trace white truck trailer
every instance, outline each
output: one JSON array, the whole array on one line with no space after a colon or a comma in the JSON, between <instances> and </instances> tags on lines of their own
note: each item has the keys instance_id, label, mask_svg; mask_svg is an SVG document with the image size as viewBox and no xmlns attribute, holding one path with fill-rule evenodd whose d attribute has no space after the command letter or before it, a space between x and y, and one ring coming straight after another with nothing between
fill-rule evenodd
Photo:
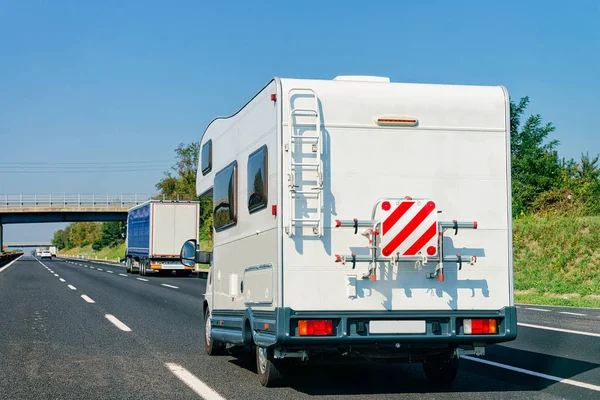
<instances>
[{"instance_id":1,"label":"white truck trailer","mask_svg":"<svg viewBox=\"0 0 600 400\"><path fill-rule=\"evenodd\" d=\"M199 232L199 202L165 202L157 200L152 200L132 208L128 212L127 226L126 253L125 261L127 272L131 273L138 272L143 276L149 273L155 273L163 271L169 272L174 271L179 274L189 274L194 270L194 266L184 266L181 262L179 252L182 245L188 240L198 240Z\"/></svg>"},{"instance_id":2,"label":"white truck trailer","mask_svg":"<svg viewBox=\"0 0 600 400\"><path fill-rule=\"evenodd\" d=\"M211 253L199 252L195 241L189 241L180 249L184 264L211 261L204 304L206 352L213 355L227 346L256 346L258 375L262 385L271 386L282 377L283 366L291 360L308 361L333 353L345 358L364 357L423 363L425 375L433 382L451 383L457 374L460 354L484 355L486 344L515 340L517 332L516 309L513 302L513 268L512 264L509 95L504 87L393 83L387 78L358 76L321 80L273 79L233 116L214 119L203 133L197 179L197 195L214 197L214 247Z\"/></svg>"}]
</instances>

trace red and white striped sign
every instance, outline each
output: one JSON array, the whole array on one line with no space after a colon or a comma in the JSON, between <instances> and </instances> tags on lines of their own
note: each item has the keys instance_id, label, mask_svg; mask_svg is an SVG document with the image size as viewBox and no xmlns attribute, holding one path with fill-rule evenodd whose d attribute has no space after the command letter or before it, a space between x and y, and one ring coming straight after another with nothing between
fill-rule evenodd
<instances>
[{"instance_id":1,"label":"red and white striped sign","mask_svg":"<svg viewBox=\"0 0 600 400\"><path fill-rule=\"evenodd\" d=\"M419 255L435 256L437 252L438 223L437 218L437 207L434 201L425 199L413 200L388 200L380 202L381 238L381 252L384 257L391 257L397 253L402 257L413 257Z\"/></svg>"}]
</instances>

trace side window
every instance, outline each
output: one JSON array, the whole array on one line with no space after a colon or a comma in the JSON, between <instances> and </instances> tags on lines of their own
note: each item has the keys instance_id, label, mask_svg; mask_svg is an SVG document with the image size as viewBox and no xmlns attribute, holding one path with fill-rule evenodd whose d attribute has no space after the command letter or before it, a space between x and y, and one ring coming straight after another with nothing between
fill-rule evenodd
<instances>
[{"instance_id":1,"label":"side window","mask_svg":"<svg viewBox=\"0 0 600 400\"><path fill-rule=\"evenodd\" d=\"M267 184L268 178L267 166L268 164L267 160L268 154L266 144L248 156L248 163L247 181L248 197L248 207L249 213L253 213L267 207L268 200L267 196L268 190Z\"/></svg>"},{"instance_id":2,"label":"side window","mask_svg":"<svg viewBox=\"0 0 600 400\"><path fill-rule=\"evenodd\" d=\"M235 161L215 174L213 190L213 225L217 233L237 224L237 161Z\"/></svg>"},{"instance_id":3,"label":"side window","mask_svg":"<svg viewBox=\"0 0 600 400\"><path fill-rule=\"evenodd\" d=\"M203 176L209 173L212 169L212 138L202 146L201 155L201 168Z\"/></svg>"}]
</instances>

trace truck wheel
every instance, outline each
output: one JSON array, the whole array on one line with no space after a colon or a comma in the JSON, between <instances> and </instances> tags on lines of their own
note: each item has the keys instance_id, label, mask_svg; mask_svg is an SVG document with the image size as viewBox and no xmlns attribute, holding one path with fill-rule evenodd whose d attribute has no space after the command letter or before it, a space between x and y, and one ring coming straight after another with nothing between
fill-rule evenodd
<instances>
[{"instance_id":1,"label":"truck wheel","mask_svg":"<svg viewBox=\"0 0 600 400\"><path fill-rule=\"evenodd\" d=\"M145 260L140 260L139 263L139 273L141 276L145 276L146 274L145 266L146 264Z\"/></svg>"},{"instance_id":2,"label":"truck wheel","mask_svg":"<svg viewBox=\"0 0 600 400\"><path fill-rule=\"evenodd\" d=\"M217 341L212 339L211 332L212 331L211 327L210 312L208 308L207 308L204 315L204 319L205 323L204 328L204 342L205 350L208 355L218 355L223 353L224 348L223 344Z\"/></svg>"},{"instance_id":3,"label":"truck wheel","mask_svg":"<svg viewBox=\"0 0 600 400\"><path fill-rule=\"evenodd\" d=\"M436 357L428 357L423 363L424 372L427 379L432 383L436 385L450 385L454 380L456 378L459 366L459 358L451 356L438 356Z\"/></svg>"},{"instance_id":4,"label":"truck wheel","mask_svg":"<svg viewBox=\"0 0 600 400\"><path fill-rule=\"evenodd\" d=\"M132 262L131 258L127 258L126 261L126 272L130 274L132 274Z\"/></svg>"},{"instance_id":5,"label":"truck wheel","mask_svg":"<svg viewBox=\"0 0 600 400\"><path fill-rule=\"evenodd\" d=\"M278 385L283 379L283 375L279 363L274 359L272 350L258 346L256 346L256 356L258 377L261 384L266 387L272 387Z\"/></svg>"}]
</instances>

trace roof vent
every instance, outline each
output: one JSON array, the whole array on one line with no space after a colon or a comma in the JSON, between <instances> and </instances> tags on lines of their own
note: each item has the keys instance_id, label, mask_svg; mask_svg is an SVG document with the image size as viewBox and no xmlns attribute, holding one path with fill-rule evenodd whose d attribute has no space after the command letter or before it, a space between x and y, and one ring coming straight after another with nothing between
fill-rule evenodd
<instances>
[{"instance_id":1,"label":"roof vent","mask_svg":"<svg viewBox=\"0 0 600 400\"><path fill-rule=\"evenodd\" d=\"M382 82L387 83L391 82L389 77L369 76L338 76L333 79L335 81L352 81L373 82Z\"/></svg>"}]
</instances>

